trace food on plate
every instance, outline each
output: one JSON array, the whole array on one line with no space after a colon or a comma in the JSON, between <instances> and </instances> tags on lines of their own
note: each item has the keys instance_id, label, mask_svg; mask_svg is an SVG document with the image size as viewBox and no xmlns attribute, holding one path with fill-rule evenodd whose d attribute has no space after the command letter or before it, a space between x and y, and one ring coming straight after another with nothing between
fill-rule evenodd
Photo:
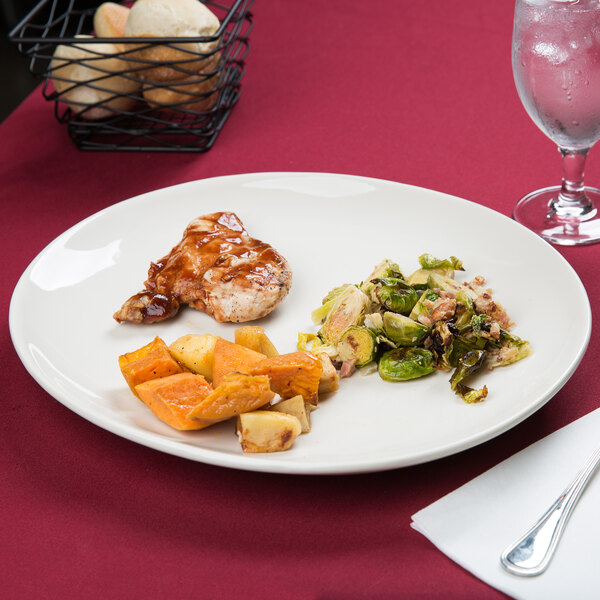
<instances>
[{"instance_id":1,"label":"food on plate","mask_svg":"<svg viewBox=\"0 0 600 600\"><path fill-rule=\"evenodd\" d=\"M171 356L185 368L192 372L197 373L212 381L214 355L214 351L217 340L217 336L209 334L189 334L181 337L171 343L168 347Z\"/></svg>"},{"instance_id":2,"label":"food on plate","mask_svg":"<svg viewBox=\"0 0 600 600\"><path fill-rule=\"evenodd\" d=\"M201 399L199 403L190 410L187 417L206 426L235 417L240 414L255 410L269 404L276 395L270 388L269 379L266 375L252 375L236 372L231 372L224 377L205 398Z\"/></svg>"},{"instance_id":3,"label":"food on plate","mask_svg":"<svg viewBox=\"0 0 600 600\"><path fill-rule=\"evenodd\" d=\"M177 361L171 354L169 349L162 339L156 337L153 341L139 349L125 354L119 357L119 366L131 390L137 395L136 386L152 379L160 378L175 374L182 373L183 369Z\"/></svg>"},{"instance_id":4,"label":"food on plate","mask_svg":"<svg viewBox=\"0 0 600 600\"><path fill-rule=\"evenodd\" d=\"M264 355L269 358L279 354L275 347L270 340L262 327L247 325L236 329L234 336L235 343L251 349Z\"/></svg>"},{"instance_id":5,"label":"food on plate","mask_svg":"<svg viewBox=\"0 0 600 600\"><path fill-rule=\"evenodd\" d=\"M300 394L291 398L283 400L272 406L271 410L291 415L297 418L301 427L301 433L307 433L311 430L310 414L314 407L305 400Z\"/></svg>"},{"instance_id":6,"label":"food on plate","mask_svg":"<svg viewBox=\"0 0 600 600\"><path fill-rule=\"evenodd\" d=\"M157 417L175 429L180 430L190 430L201 429L207 426L204 422L189 417L189 412L213 391L203 376L187 372L177 374L150 380L137 385L135 389L138 396L152 411Z\"/></svg>"},{"instance_id":7,"label":"food on plate","mask_svg":"<svg viewBox=\"0 0 600 600\"><path fill-rule=\"evenodd\" d=\"M124 31L126 37L137 38L171 38L175 37L210 38L216 34L220 26L219 20L210 9L198 0L137 0L131 8ZM174 82L199 73L209 73L215 69L214 55L218 46L218 39L174 44L170 43L160 44L141 43L130 53L130 57L137 61L140 74L146 81L157 82Z\"/></svg>"},{"instance_id":8,"label":"food on plate","mask_svg":"<svg viewBox=\"0 0 600 600\"><path fill-rule=\"evenodd\" d=\"M247 453L268 452L284 451L290 448L295 439L302 433L300 423L295 416L281 412L259 410L241 415L237 418L236 431L243 451Z\"/></svg>"},{"instance_id":9,"label":"food on plate","mask_svg":"<svg viewBox=\"0 0 600 600\"><path fill-rule=\"evenodd\" d=\"M214 385L218 385L223 378L228 374L232 372L236 372L249 373L255 365L261 363L266 356L251 349L229 341L219 337L216 342L214 351L212 380Z\"/></svg>"},{"instance_id":10,"label":"food on plate","mask_svg":"<svg viewBox=\"0 0 600 600\"><path fill-rule=\"evenodd\" d=\"M175 429L184 431L202 429L223 421L243 416L238 423L237 433L244 452L270 452L288 449L299 434L310 432L310 412L317 408L319 396L337 389L338 375L326 354L315 356L303 351L280 355L261 327L242 326L235 331L235 339L252 346L268 349L270 357L246 346L209 334L185 335L168 345L158 336L149 344L119 356L119 367L130 388L158 418Z\"/></svg>"},{"instance_id":11,"label":"food on plate","mask_svg":"<svg viewBox=\"0 0 600 600\"><path fill-rule=\"evenodd\" d=\"M177 313L182 303L211 315L217 321L243 322L261 318L272 312L288 293L292 280L292 273L286 259L268 244L251 237L238 217L233 212L219 212L197 218L188 225L180 242L165 256L156 262L151 263L144 290L128 299L113 317L119 322L151 323L168 319Z\"/></svg>"},{"instance_id":12,"label":"food on plate","mask_svg":"<svg viewBox=\"0 0 600 600\"><path fill-rule=\"evenodd\" d=\"M321 395L330 393L336 391L339 387L339 376L335 367L327 353L315 351L310 353L321 361L322 368L322 372L318 388L318 393Z\"/></svg>"},{"instance_id":13,"label":"food on plate","mask_svg":"<svg viewBox=\"0 0 600 600\"><path fill-rule=\"evenodd\" d=\"M298 349L326 355L339 367L340 377L350 377L357 368L367 373L377 371L382 379L389 381L405 381L423 377L437 370L451 372L451 389L467 403L482 402L489 393L486 386L474 390L465 383L469 377L484 370L514 364L532 352L530 343L509 332L513 324L506 311L492 296L492 290L484 287L485 279L479 275L470 281L460 282L455 279L456 271L464 271L462 262L455 257L439 259L429 254L419 256L420 268L405 277L397 264L387 259L380 263L366 280L358 284L347 284L335 287L323 298L322 305L312 312L313 323L321 325L317 333L299 333Z\"/></svg>"},{"instance_id":14,"label":"food on plate","mask_svg":"<svg viewBox=\"0 0 600 600\"><path fill-rule=\"evenodd\" d=\"M57 46L50 67L52 81L60 100L68 104L71 110L87 120L97 120L112 116L117 112L130 110L136 102L142 83L135 78L127 75L128 63L119 57L119 48L110 42L92 42ZM92 39L91 36L78 35L78 39Z\"/></svg>"},{"instance_id":15,"label":"food on plate","mask_svg":"<svg viewBox=\"0 0 600 600\"><path fill-rule=\"evenodd\" d=\"M316 405L318 401L318 393L319 385L323 371L321 360L317 357L303 351L300 351L264 359L251 367L250 372L256 375L261 374L268 375L271 382L271 388L285 399L299 395L310 404Z\"/></svg>"},{"instance_id":16,"label":"food on plate","mask_svg":"<svg viewBox=\"0 0 600 600\"><path fill-rule=\"evenodd\" d=\"M401 347L390 350L383 353L378 363L378 372L382 379L390 381L403 381L418 378L433 372L433 354L426 349L413 347Z\"/></svg>"},{"instance_id":17,"label":"food on plate","mask_svg":"<svg viewBox=\"0 0 600 600\"><path fill-rule=\"evenodd\" d=\"M337 346L339 357L342 362L354 360L356 367L362 367L372 362L375 358L377 347L377 337L371 330L363 326L350 326L340 337Z\"/></svg>"}]
</instances>

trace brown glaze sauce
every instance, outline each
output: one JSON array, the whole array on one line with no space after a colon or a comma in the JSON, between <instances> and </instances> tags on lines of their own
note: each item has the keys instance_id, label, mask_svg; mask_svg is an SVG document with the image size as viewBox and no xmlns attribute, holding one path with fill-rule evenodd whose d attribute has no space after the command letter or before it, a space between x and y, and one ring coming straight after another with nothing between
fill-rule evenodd
<instances>
[{"instance_id":1,"label":"brown glaze sauce","mask_svg":"<svg viewBox=\"0 0 600 600\"><path fill-rule=\"evenodd\" d=\"M129 301L136 307L140 314L142 322L147 323L151 323L163 320L175 315L179 308L179 302L174 298L151 292L140 292L132 297Z\"/></svg>"},{"instance_id":2,"label":"brown glaze sauce","mask_svg":"<svg viewBox=\"0 0 600 600\"><path fill-rule=\"evenodd\" d=\"M282 258L270 245L249 236L236 216L231 213L216 213L202 218L203 227L209 221L213 223L212 229L199 228L193 224L186 229L182 241L166 256L156 263L151 264L145 286L147 290L169 296L173 294L176 281L180 287L184 279L194 284L211 268L223 266L231 261L232 256L244 259L237 265L228 264L221 278L224 282L244 277L262 280L268 271L269 263L283 264Z\"/></svg>"},{"instance_id":3,"label":"brown glaze sauce","mask_svg":"<svg viewBox=\"0 0 600 600\"><path fill-rule=\"evenodd\" d=\"M218 212L193 221L185 230L182 240L164 257L150 265L144 291L132 297L128 302L133 301L142 318L141 322L150 323L168 318L177 312L182 301L181 297L184 290L197 290L200 282L207 270L214 268L223 268L219 275L219 280L225 283L234 279L246 279L261 284L271 280L271 265L283 265L286 261L268 244L253 238L249 235L236 215L228 212ZM235 258L241 259L238 263Z\"/></svg>"}]
</instances>

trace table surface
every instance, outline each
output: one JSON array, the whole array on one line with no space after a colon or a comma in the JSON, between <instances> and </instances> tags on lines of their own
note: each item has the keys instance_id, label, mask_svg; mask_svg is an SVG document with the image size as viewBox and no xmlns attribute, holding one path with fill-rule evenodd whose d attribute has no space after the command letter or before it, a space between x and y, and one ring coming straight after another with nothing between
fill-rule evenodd
<instances>
[{"instance_id":1,"label":"table surface","mask_svg":"<svg viewBox=\"0 0 600 600\"><path fill-rule=\"evenodd\" d=\"M514 89L510 61L513 2L468 0L388 1L262 0L253 6L254 26L240 100L214 147L206 154L88 153L77 151L38 88L0 127L0 165L3 274L0 300L4 318L1 345L4 418L0 419L0 559L4 567L0 585L5 597L226 598L234 596L295 599L496 598L504 596L466 572L410 527L411 515L526 446L598 407L599 380L595 376L594 357L600 349L594 335L583 361L567 385L538 412L513 429L473 449L427 464L379 473L344 476L289 476L230 470L167 455L113 435L69 411L38 386L18 360L8 332L8 308L14 285L31 260L61 232L88 216L119 201L160 187L221 175L273 171L331 172L375 177L443 191L510 215L516 200L530 190L559 182L560 168L557 149L529 120ZM594 265L600 258L600 246L558 249L583 280L595 315L600 293ZM600 182L600 158L592 149L586 174L588 182Z\"/></svg>"}]
</instances>

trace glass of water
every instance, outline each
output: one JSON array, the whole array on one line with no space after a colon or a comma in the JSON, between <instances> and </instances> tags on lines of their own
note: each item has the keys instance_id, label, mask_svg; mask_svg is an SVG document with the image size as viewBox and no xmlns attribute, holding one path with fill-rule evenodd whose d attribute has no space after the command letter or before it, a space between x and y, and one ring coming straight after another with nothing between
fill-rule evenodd
<instances>
[{"instance_id":1,"label":"glass of water","mask_svg":"<svg viewBox=\"0 0 600 600\"><path fill-rule=\"evenodd\" d=\"M512 62L514 78L519 96L527 112L536 125L557 144L562 158L563 171L562 184L541 189L530 193L520 200L514 209L514 218L552 243L564 245L588 244L600 241L600 189L584 187L584 169L589 150L600 138L600 0L516 0L512 48Z\"/></svg>"}]
</instances>

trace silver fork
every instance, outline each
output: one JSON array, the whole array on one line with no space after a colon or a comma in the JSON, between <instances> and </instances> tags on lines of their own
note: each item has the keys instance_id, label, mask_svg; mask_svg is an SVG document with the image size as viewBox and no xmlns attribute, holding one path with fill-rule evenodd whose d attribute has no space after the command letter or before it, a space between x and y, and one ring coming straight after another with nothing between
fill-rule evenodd
<instances>
[{"instance_id":1,"label":"silver fork","mask_svg":"<svg viewBox=\"0 0 600 600\"><path fill-rule=\"evenodd\" d=\"M506 549L501 556L501 562L505 569L514 574L524 576L534 576L543 573L546 569L554 553L570 516L586 486L600 464L600 448L598 448L589 459L573 481L563 492L538 521L529 530Z\"/></svg>"}]
</instances>

